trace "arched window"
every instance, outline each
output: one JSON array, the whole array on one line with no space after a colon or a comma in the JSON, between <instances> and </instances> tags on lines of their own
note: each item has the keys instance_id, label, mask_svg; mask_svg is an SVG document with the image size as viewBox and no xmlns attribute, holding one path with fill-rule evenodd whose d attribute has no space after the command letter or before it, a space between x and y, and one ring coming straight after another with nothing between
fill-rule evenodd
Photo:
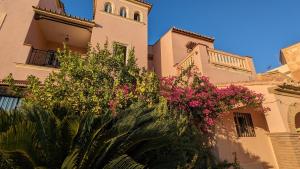
<instances>
[{"instance_id":1,"label":"arched window","mask_svg":"<svg viewBox=\"0 0 300 169\"><path fill-rule=\"evenodd\" d=\"M139 12L135 12L134 15L134 20L140 22L141 20L141 16Z\"/></svg>"},{"instance_id":2,"label":"arched window","mask_svg":"<svg viewBox=\"0 0 300 169\"><path fill-rule=\"evenodd\" d=\"M121 7L123 8L120 8L120 16L126 18L127 16L126 8L125 7Z\"/></svg>"},{"instance_id":3,"label":"arched window","mask_svg":"<svg viewBox=\"0 0 300 169\"><path fill-rule=\"evenodd\" d=\"M295 119L295 125L297 132L300 132L300 112L296 114Z\"/></svg>"},{"instance_id":4,"label":"arched window","mask_svg":"<svg viewBox=\"0 0 300 169\"><path fill-rule=\"evenodd\" d=\"M111 3L107 2L108 3L105 3L104 7L104 11L108 13L112 13L112 7Z\"/></svg>"}]
</instances>

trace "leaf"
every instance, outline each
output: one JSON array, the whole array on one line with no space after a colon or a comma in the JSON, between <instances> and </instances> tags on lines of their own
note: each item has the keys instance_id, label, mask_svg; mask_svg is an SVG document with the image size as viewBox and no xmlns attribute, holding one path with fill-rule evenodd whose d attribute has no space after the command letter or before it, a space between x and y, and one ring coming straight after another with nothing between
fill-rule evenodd
<instances>
[{"instance_id":1,"label":"leaf","mask_svg":"<svg viewBox=\"0 0 300 169\"><path fill-rule=\"evenodd\" d=\"M145 167L145 166L138 163L132 159L132 158L125 154L125 155L120 156L117 158L109 162L103 169L144 169Z\"/></svg>"}]
</instances>

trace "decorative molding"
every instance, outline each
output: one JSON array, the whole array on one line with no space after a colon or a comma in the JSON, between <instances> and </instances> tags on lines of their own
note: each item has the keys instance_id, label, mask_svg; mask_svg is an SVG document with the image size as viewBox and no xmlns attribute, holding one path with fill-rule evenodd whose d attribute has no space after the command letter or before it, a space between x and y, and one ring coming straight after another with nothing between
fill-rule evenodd
<instances>
[{"instance_id":1,"label":"decorative molding","mask_svg":"<svg viewBox=\"0 0 300 169\"><path fill-rule=\"evenodd\" d=\"M57 68L48 67L42 66L32 65L20 63L15 63L16 65L16 67L23 68L31 69L41 71L54 72L52 71L56 72L60 70Z\"/></svg>"}]
</instances>

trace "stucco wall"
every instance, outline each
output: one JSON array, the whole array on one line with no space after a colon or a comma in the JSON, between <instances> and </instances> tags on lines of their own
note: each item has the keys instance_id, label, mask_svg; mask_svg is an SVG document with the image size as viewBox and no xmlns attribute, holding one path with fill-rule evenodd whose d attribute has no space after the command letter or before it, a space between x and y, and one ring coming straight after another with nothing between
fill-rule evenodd
<instances>
[{"instance_id":1,"label":"stucco wall","mask_svg":"<svg viewBox=\"0 0 300 169\"><path fill-rule=\"evenodd\" d=\"M202 75L206 76L210 78L211 82L216 83L232 82L253 80L255 78L256 74L252 58L246 56L245 58L249 64L248 67L252 70L250 71L235 70L231 68L225 67L219 67L209 62L208 48L213 49L215 45L211 42L174 32L173 33L171 29L159 40L152 47L153 51L155 72L160 76L170 76L177 75L178 71L176 65L181 62L190 54L187 50L186 45L189 42L194 42L198 44L198 45L193 51L197 50L197 56L194 56L193 60L195 61L194 65L198 68Z\"/></svg>"},{"instance_id":2,"label":"stucco wall","mask_svg":"<svg viewBox=\"0 0 300 169\"><path fill-rule=\"evenodd\" d=\"M36 20L34 20L34 12L32 6L38 6L43 8L47 8L53 10L59 11L56 0L20 0L16 1L6 0L2 0L0 3L0 11L5 12L7 15L5 20L0 31L0 55L1 59L0 74L0 79L5 78L9 73L13 73L14 78L18 80L25 80L28 75L34 75L43 79L52 71L56 69L50 69L46 67L36 67L29 65L25 64L27 60L32 47L43 50L47 50L51 49L55 50L63 45L46 41L40 28ZM81 49L70 47L73 50L81 52L85 52L86 49Z\"/></svg>"},{"instance_id":3,"label":"stucco wall","mask_svg":"<svg viewBox=\"0 0 300 169\"><path fill-rule=\"evenodd\" d=\"M126 45L128 49L135 48L135 53L137 60L137 64L141 67L148 67L148 31L148 8L123 0L98 0L95 15L95 21L97 25L93 30L91 39L91 43L94 47L98 42L102 46L107 40L112 48L113 42L117 42ZM113 13L111 14L103 12L105 2L111 2L113 7ZM127 18L119 17L119 10L122 6L127 8ZM140 12L142 16L141 22L134 21L133 16L136 11Z\"/></svg>"},{"instance_id":4,"label":"stucco wall","mask_svg":"<svg viewBox=\"0 0 300 169\"><path fill-rule=\"evenodd\" d=\"M256 137L238 137L235 126L234 117L233 113L225 114L220 120L217 128L216 147L216 152L218 156L221 160L226 160L233 163L235 156L243 169L278 169L276 159L273 150L272 145L268 136L269 131L267 123L263 113L253 110L249 109L243 110L237 110L233 112L247 113L251 113L251 115L255 131Z\"/></svg>"},{"instance_id":5,"label":"stucco wall","mask_svg":"<svg viewBox=\"0 0 300 169\"><path fill-rule=\"evenodd\" d=\"M27 59L28 54L30 50L29 46L24 45L24 42L32 20L34 13L32 7L38 4L38 0L30 0L32 1L24 0L13 1L9 0L2 0L0 3L0 10L6 12L7 14L6 18L4 22L0 31L0 55L1 59L0 74L0 79L2 79L10 73L16 73L16 67L15 62L23 61Z\"/></svg>"},{"instance_id":6,"label":"stucco wall","mask_svg":"<svg viewBox=\"0 0 300 169\"><path fill-rule=\"evenodd\" d=\"M174 67L173 49L172 42L172 33L170 32L168 32L158 41L152 46L154 60L153 61L154 65L154 69L156 73L160 76L163 76L176 75L176 70Z\"/></svg>"},{"instance_id":7,"label":"stucco wall","mask_svg":"<svg viewBox=\"0 0 300 169\"><path fill-rule=\"evenodd\" d=\"M300 43L298 43L291 46L281 50L281 59L283 64L287 64L291 72L291 75L295 80L300 81Z\"/></svg>"},{"instance_id":8,"label":"stucco wall","mask_svg":"<svg viewBox=\"0 0 300 169\"><path fill-rule=\"evenodd\" d=\"M174 64L178 63L184 59L188 54L187 47L186 49L186 44L189 42L194 42L198 44L203 44L201 45L206 46L212 49L214 48L214 44L211 42L209 42L199 39L188 36L173 32L172 35L172 42L173 50Z\"/></svg>"}]
</instances>

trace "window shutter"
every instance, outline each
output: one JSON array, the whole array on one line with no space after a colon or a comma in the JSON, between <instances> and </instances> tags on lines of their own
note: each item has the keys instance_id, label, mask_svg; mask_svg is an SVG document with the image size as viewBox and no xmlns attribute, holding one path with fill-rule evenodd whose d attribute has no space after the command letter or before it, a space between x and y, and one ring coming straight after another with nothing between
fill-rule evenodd
<instances>
[{"instance_id":1,"label":"window shutter","mask_svg":"<svg viewBox=\"0 0 300 169\"><path fill-rule=\"evenodd\" d=\"M6 13L2 12L0 12L0 30L2 26L6 16Z\"/></svg>"}]
</instances>

